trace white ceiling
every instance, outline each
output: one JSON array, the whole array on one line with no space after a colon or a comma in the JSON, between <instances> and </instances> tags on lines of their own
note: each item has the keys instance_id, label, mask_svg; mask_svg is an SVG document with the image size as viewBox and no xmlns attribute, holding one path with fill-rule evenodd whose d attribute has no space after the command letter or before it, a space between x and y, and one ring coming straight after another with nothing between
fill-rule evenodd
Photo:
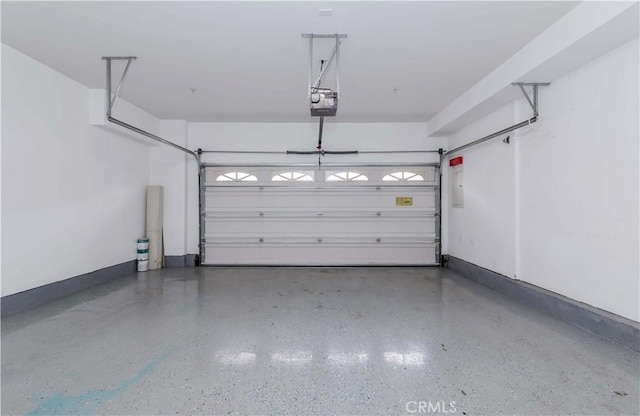
<instances>
[{"instance_id":1,"label":"white ceiling","mask_svg":"<svg viewBox=\"0 0 640 416\"><path fill-rule=\"evenodd\" d=\"M101 56L137 55L138 59L129 72L122 97L162 119L184 119L192 121L310 121L306 95L308 79L308 40L300 38L303 32L349 34L342 44L340 77L341 93L337 121L351 122L386 121L426 121L569 11L578 3L557 1L521 2L434 1L418 2L270 2L6 2L2 3L2 41L91 88L105 88L105 69ZM330 40L316 40L316 64L328 57L332 44ZM334 10L331 17L319 16L320 8Z\"/></svg>"}]
</instances>

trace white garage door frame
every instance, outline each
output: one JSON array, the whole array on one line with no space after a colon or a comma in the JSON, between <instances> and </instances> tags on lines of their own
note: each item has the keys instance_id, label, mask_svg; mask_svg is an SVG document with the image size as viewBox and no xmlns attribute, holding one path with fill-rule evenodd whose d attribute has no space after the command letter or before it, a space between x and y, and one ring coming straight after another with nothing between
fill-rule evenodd
<instances>
[{"instance_id":1,"label":"white garage door frame","mask_svg":"<svg viewBox=\"0 0 640 416\"><path fill-rule=\"evenodd\" d=\"M306 164L225 164L203 163L201 167L200 246L200 265L205 266L392 266L438 266L441 262L441 186L440 163L408 164ZM383 181L383 176L396 171L423 172L424 181ZM326 181L331 174L344 171L365 172L369 181ZM304 172L312 176L312 181L273 181L271 177L278 172ZM219 174L235 171L250 173L255 176L251 182L237 181L217 182ZM402 206L403 202L394 199L411 196L414 205ZM243 252L248 254L249 260L242 260ZM282 257L284 252L289 252L291 257Z\"/></svg>"}]
</instances>

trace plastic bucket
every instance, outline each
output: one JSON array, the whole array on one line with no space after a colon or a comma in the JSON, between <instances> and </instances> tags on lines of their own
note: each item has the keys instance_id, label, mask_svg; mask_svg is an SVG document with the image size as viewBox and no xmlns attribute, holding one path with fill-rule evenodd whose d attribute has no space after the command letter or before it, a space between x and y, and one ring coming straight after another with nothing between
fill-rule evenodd
<instances>
[{"instance_id":1,"label":"plastic bucket","mask_svg":"<svg viewBox=\"0 0 640 416\"><path fill-rule=\"evenodd\" d=\"M149 258L148 248L143 250L139 249L137 251L137 260L140 261L148 260Z\"/></svg>"},{"instance_id":2,"label":"plastic bucket","mask_svg":"<svg viewBox=\"0 0 640 416\"><path fill-rule=\"evenodd\" d=\"M137 266L137 271L140 272L148 271L149 260L139 260Z\"/></svg>"},{"instance_id":3,"label":"plastic bucket","mask_svg":"<svg viewBox=\"0 0 640 416\"><path fill-rule=\"evenodd\" d=\"M147 238L142 238L137 240L137 249L140 250L147 250L148 252L149 244L149 239Z\"/></svg>"}]
</instances>

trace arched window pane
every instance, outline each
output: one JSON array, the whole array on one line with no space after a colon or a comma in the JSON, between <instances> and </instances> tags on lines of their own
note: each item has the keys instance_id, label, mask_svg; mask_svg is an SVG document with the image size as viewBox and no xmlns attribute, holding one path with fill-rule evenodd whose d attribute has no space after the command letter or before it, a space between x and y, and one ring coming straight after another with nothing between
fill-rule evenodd
<instances>
[{"instance_id":1,"label":"arched window pane","mask_svg":"<svg viewBox=\"0 0 640 416\"><path fill-rule=\"evenodd\" d=\"M309 175L303 172L283 172L277 174L272 177L272 181L313 181L313 178Z\"/></svg>"},{"instance_id":2,"label":"arched window pane","mask_svg":"<svg viewBox=\"0 0 640 416\"><path fill-rule=\"evenodd\" d=\"M424 181L424 177L414 172L406 171L402 171L398 172L394 172L384 176L382 181Z\"/></svg>"},{"instance_id":3,"label":"arched window pane","mask_svg":"<svg viewBox=\"0 0 640 416\"><path fill-rule=\"evenodd\" d=\"M254 181L258 180L256 176L249 173L243 172L228 172L218 176L215 180L219 182L228 181L241 182Z\"/></svg>"},{"instance_id":4,"label":"arched window pane","mask_svg":"<svg viewBox=\"0 0 640 416\"><path fill-rule=\"evenodd\" d=\"M367 181L368 177L365 175L357 172L353 172L349 171L350 172L338 172L331 175L327 178L327 181Z\"/></svg>"}]
</instances>

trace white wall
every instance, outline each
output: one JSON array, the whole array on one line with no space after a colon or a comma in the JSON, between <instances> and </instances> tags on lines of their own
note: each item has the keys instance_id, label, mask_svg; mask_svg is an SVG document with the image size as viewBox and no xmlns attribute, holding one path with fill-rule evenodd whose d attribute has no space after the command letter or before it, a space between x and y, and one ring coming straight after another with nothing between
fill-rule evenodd
<instances>
[{"instance_id":1,"label":"white wall","mask_svg":"<svg viewBox=\"0 0 640 416\"><path fill-rule=\"evenodd\" d=\"M188 123L188 145L189 149L218 150L277 151L284 152L291 150L311 151L316 149L318 137L318 121L307 123ZM431 150L446 147L446 138L442 137L427 138L426 123L334 123L328 118L324 125L323 146L324 150ZM326 155L323 159L323 163L424 163L439 162L438 154L408 153L397 154ZM257 163L317 163L317 155L221 154L204 154L203 162L248 164ZM187 239L188 253L198 253L197 180L188 179L188 216ZM189 179L195 176L194 163L190 163Z\"/></svg>"},{"instance_id":2,"label":"white wall","mask_svg":"<svg viewBox=\"0 0 640 416\"><path fill-rule=\"evenodd\" d=\"M640 322L639 215L639 99L639 44L637 39L558 81L540 95L545 117L537 129L520 138L521 279Z\"/></svg>"},{"instance_id":3,"label":"white wall","mask_svg":"<svg viewBox=\"0 0 640 416\"><path fill-rule=\"evenodd\" d=\"M513 136L514 144L506 145L500 139L464 151L465 208L448 208L449 254L505 275L522 280L636 321L640 321L639 252L639 122L638 81L639 67L638 38L557 80L540 92L540 120L531 131L526 127ZM527 104L520 100L458 131L450 140L453 147L529 117L531 113Z\"/></svg>"},{"instance_id":4,"label":"white wall","mask_svg":"<svg viewBox=\"0 0 640 416\"><path fill-rule=\"evenodd\" d=\"M192 180L197 187L197 173L195 169L192 176L187 176L187 162L195 165L193 157L172 147L160 145L151 149L150 184L155 185L160 185L164 187L164 204L163 208L164 222L163 230L165 255L186 255L186 221L187 181ZM181 146L187 146L187 122L182 120L161 120L159 126L159 135Z\"/></svg>"},{"instance_id":5,"label":"white wall","mask_svg":"<svg viewBox=\"0 0 640 416\"><path fill-rule=\"evenodd\" d=\"M503 143L500 138L457 154L463 157L464 183L464 208L451 208L451 203L447 198L448 216L446 220L448 237L446 247L448 253L473 263L511 277L515 277L515 257L514 253L515 229L514 168L514 146ZM501 108L491 115L480 120L450 136L449 148L451 149L514 124L514 105L510 104ZM450 194L450 184L448 180L443 185L445 194ZM447 164L444 168L447 179L451 168Z\"/></svg>"},{"instance_id":6,"label":"white wall","mask_svg":"<svg viewBox=\"0 0 640 416\"><path fill-rule=\"evenodd\" d=\"M2 44L2 282L1 295L5 296L32 288L135 259L136 239L144 234L145 188L149 180L149 146L89 124L89 89L4 44Z\"/></svg>"}]
</instances>

